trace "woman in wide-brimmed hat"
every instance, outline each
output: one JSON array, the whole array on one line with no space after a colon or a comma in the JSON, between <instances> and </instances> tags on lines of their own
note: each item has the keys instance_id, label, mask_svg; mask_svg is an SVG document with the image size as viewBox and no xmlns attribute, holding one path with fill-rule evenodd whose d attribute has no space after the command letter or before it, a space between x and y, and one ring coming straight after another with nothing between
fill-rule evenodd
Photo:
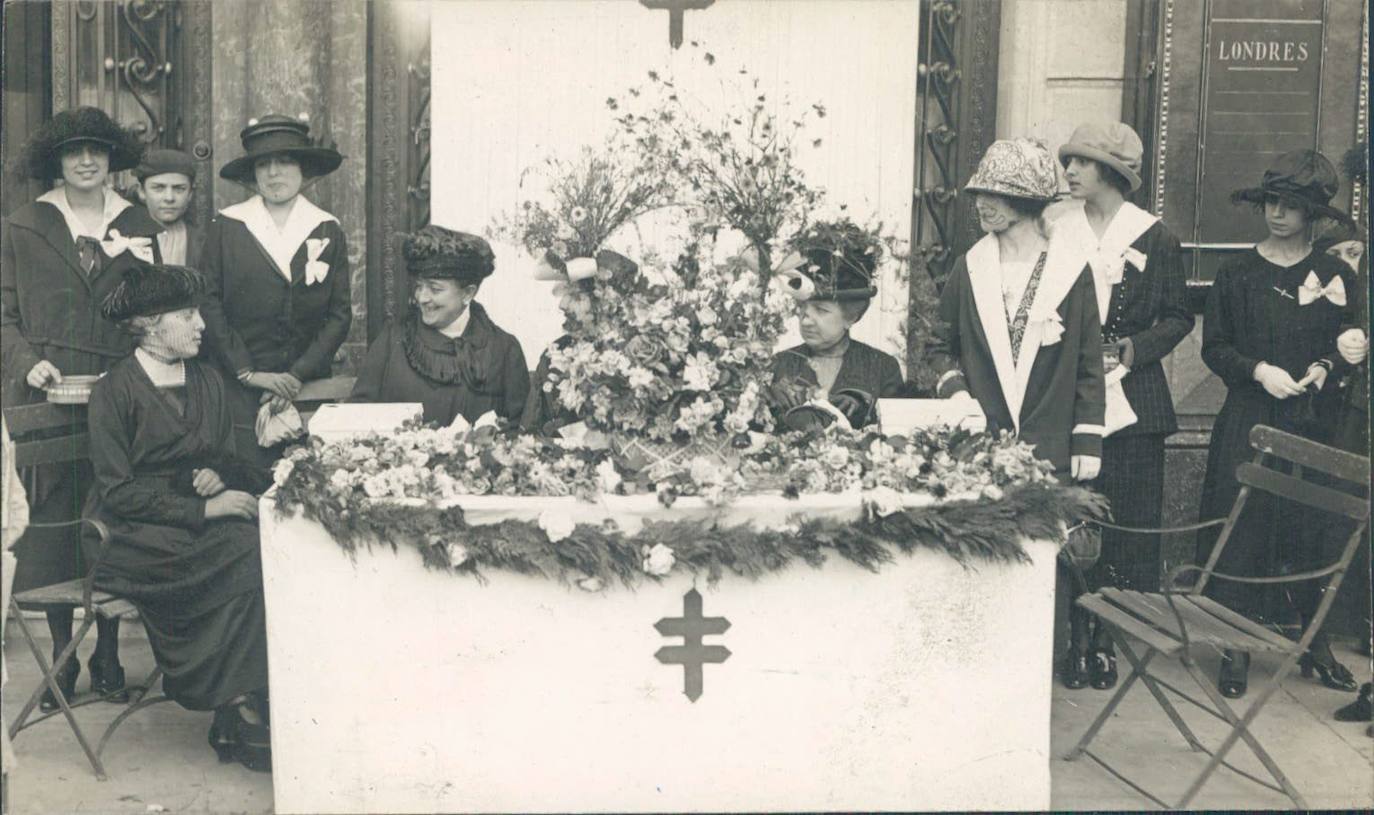
<instances>
[{"instance_id":1,"label":"woman in wide-brimmed hat","mask_svg":"<svg viewBox=\"0 0 1374 815\"><path fill-rule=\"evenodd\" d=\"M370 346L358 373L352 398L369 402L421 402L425 421L450 424L459 414L471 423L489 411L506 420L519 420L529 387L529 374L521 347L514 337L497 326L474 298L483 280L495 271L494 255L488 243L479 236L431 225L404 237L403 253L413 282L413 307L401 322L387 325Z\"/></svg>"},{"instance_id":2,"label":"woman in wide-brimmed hat","mask_svg":"<svg viewBox=\"0 0 1374 815\"><path fill-rule=\"evenodd\" d=\"M1102 319L1104 369L1106 376L1106 426L1101 473L1091 486L1109 499L1116 523L1143 528L1159 528L1162 515L1165 437L1178 429L1172 398L1161 362L1191 331L1195 320L1186 303L1186 287L1179 241L1161 220L1125 199L1141 185L1142 144L1136 132L1124 123L1082 124L1057 152L1073 198L1082 202L1054 221L1055 238L1077 244L1092 272L1099 313ZM1107 585L1154 593L1159 589L1161 557L1160 537L1103 530L1101 555L1085 575L1090 592ZM1066 687L1112 688L1118 680L1114 652L1109 633L1094 616L1074 604L1070 598L1071 643L1061 679ZM1076 669L1087 661L1087 676Z\"/></svg>"},{"instance_id":3,"label":"woman in wide-brimmed hat","mask_svg":"<svg viewBox=\"0 0 1374 815\"><path fill-rule=\"evenodd\" d=\"M221 210L207 229L201 262L210 288L205 307L209 352L222 369L235 383L235 421L245 445L256 436L257 415L265 404L271 413L287 408L305 381L329 376L334 356L347 336L351 320L350 271L346 236L336 217L315 205L301 193L305 187L338 168L344 157L330 144L311 140L306 119L272 115L252 120L241 133L244 154L223 166L219 175L255 192L248 200Z\"/></svg>"},{"instance_id":4,"label":"woman in wide-brimmed hat","mask_svg":"<svg viewBox=\"0 0 1374 815\"><path fill-rule=\"evenodd\" d=\"M1356 276L1340 259L1313 251L1313 228L1322 218L1348 223L1348 217L1328 204L1339 188L1335 169L1325 157L1312 150L1297 150L1281 155L1256 187L1236 191L1232 200L1262 210L1269 234L1254 247L1223 263L1209 292L1203 326L1202 360L1227 385L1227 397L1213 428L1201 501L1201 518L1226 517L1240 489L1235 468L1254 455L1248 441L1251 429L1259 423L1317 440L1329 440L1329 430L1319 422L1312 402L1330 377L1332 383L1350 367L1337 350L1338 336L1356 324ZM1250 497L1215 568L1220 573L1243 576L1272 576L1289 567L1300 572L1320 558L1320 524L1302 507L1256 491ZM1268 623L1280 623L1285 599L1270 587L1215 580L1208 583L1207 594L1232 609ZM1334 657L1324 635L1318 633L1301 662L1304 674L1319 673L1323 682L1333 688L1355 690L1353 676ZM1218 685L1222 695L1234 698L1246 693L1249 654L1226 652ZM1306 581L1287 595L1304 620L1310 619L1317 605L1315 581ZM1215 531L1198 535L1199 562L1205 562L1217 538Z\"/></svg>"},{"instance_id":5,"label":"woman in wide-brimmed hat","mask_svg":"<svg viewBox=\"0 0 1374 815\"><path fill-rule=\"evenodd\" d=\"M780 264L789 290L797 300L797 311L803 343L779 353L773 359L774 385L772 389L773 402L789 425L788 412L807 400L817 399L832 403L856 429L876 421L876 399L902 397L906 384L896 358L849 336L851 328L865 315L878 291L874 282L883 246L874 237L848 220L814 225L791 242L795 262Z\"/></svg>"},{"instance_id":6,"label":"woman in wide-brimmed hat","mask_svg":"<svg viewBox=\"0 0 1374 815\"><path fill-rule=\"evenodd\" d=\"M95 481L85 514L104 523L112 535L94 579L97 586L128 599L138 608L163 677L163 692L190 710L216 711L208 739L222 760L237 759L255 770L270 767L270 748L262 697L267 685L267 650L255 496L271 485L266 471L237 457L224 380L213 367L196 360L205 326L198 309L204 282L194 270L176 266L142 265L129 269L103 302L103 314L136 339L137 349L96 384L91 397L89 421Z\"/></svg>"},{"instance_id":7,"label":"woman in wide-brimmed hat","mask_svg":"<svg viewBox=\"0 0 1374 815\"><path fill-rule=\"evenodd\" d=\"M990 146L964 190L972 194L984 235L956 264L942 290L938 323L928 350L930 365L939 375L936 393L947 398L964 395L977 399L992 431L1008 429L1035 447L1036 455L1052 463L1059 479L1090 480L1098 475L1104 426L1104 393L1101 335L1093 278L1080 250L1069 242L1048 239L1041 219L1045 208L1056 196L1058 177L1053 156L1043 146L1028 140L1000 140Z\"/></svg>"},{"instance_id":8,"label":"woman in wide-brimmed hat","mask_svg":"<svg viewBox=\"0 0 1374 815\"><path fill-rule=\"evenodd\" d=\"M46 182L61 180L62 184L9 214L0 230L0 339L3 404L7 406L43 401L45 388L61 383L65 376L101 374L132 350L130 339L100 317L99 304L130 266L159 257L155 237L161 229L142 207L134 207L108 187L109 174L135 167L144 149L135 135L120 128L100 109L84 107L58 113L35 133L24 146L20 166L30 177ZM80 557L76 527L60 529L32 529L19 541L16 591L81 577L86 567ZM72 520L91 482L88 464L38 467L29 496L34 523ZM113 701L125 701L123 673L117 658L117 620L97 619L99 637L90 665L93 689ZM71 641L71 609L47 612L55 657ZM74 657L57 676L65 696L72 696L80 666ZM44 711L58 708L50 691L40 702Z\"/></svg>"}]
</instances>

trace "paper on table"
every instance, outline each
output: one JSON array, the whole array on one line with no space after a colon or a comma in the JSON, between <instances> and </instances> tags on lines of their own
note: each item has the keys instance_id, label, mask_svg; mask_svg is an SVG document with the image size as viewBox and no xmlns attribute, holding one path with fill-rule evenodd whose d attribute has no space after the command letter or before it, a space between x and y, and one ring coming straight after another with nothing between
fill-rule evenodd
<instances>
[{"instance_id":1,"label":"paper on table","mask_svg":"<svg viewBox=\"0 0 1374 815\"><path fill-rule=\"evenodd\" d=\"M382 432L398 429L406 420L421 417L424 407L419 403L329 403L321 406L309 420L309 433L326 441L332 441L363 433Z\"/></svg>"},{"instance_id":2,"label":"paper on table","mask_svg":"<svg viewBox=\"0 0 1374 815\"><path fill-rule=\"evenodd\" d=\"M986 429L986 419L977 400L969 399L878 399L878 414L883 433L890 435L905 434L916 428L929 428L939 426L960 426L979 433Z\"/></svg>"}]
</instances>

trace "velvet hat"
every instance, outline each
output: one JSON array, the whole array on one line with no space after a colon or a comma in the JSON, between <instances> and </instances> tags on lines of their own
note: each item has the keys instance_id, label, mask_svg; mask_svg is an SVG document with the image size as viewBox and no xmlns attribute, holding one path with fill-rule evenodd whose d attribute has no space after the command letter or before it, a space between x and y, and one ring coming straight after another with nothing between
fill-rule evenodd
<instances>
[{"instance_id":1,"label":"velvet hat","mask_svg":"<svg viewBox=\"0 0 1374 815\"><path fill-rule=\"evenodd\" d=\"M204 281L196 271L187 267L171 265L159 265L139 263L125 270L121 279L100 304L102 317L115 323L137 317L148 317L197 305L204 290Z\"/></svg>"},{"instance_id":2,"label":"velvet hat","mask_svg":"<svg viewBox=\"0 0 1374 815\"><path fill-rule=\"evenodd\" d=\"M1141 186L1140 174L1143 152L1142 142L1134 130L1123 122L1108 123L1087 123L1076 128L1068 142L1059 148L1058 155L1061 166L1066 167L1071 157L1076 156L1097 161L1111 168L1128 181L1132 192Z\"/></svg>"},{"instance_id":3,"label":"velvet hat","mask_svg":"<svg viewBox=\"0 0 1374 815\"><path fill-rule=\"evenodd\" d=\"M1315 218L1323 217L1347 224L1351 220L1347 214L1329 205L1339 188L1339 182L1334 165L1318 151L1307 149L1299 149L1280 155L1264 174L1259 186L1234 191L1230 200L1236 204L1246 203L1261 207L1269 196L1276 196L1289 203L1312 209Z\"/></svg>"},{"instance_id":4,"label":"velvet hat","mask_svg":"<svg viewBox=\"0 0 1374 815\"><path fill-rule=\"evenodd\" d=\"M141 181L152 176L173 173L182 174L192 181L196 176L195 162L189 154L179 150L163 148L156 148L148 151L134 171L134 175Z\"/></svg>"},{"instance_id":5,"label":"velvet hat","mask_svg":"<svg viewBox=\"0 0 1374 815\"><path fill-rule=\"evenodd\" d=\"M413 233L403 235L402 253L411 276L426 278L451 279L462 285L473 285L479 283L494 272L494 255L489 243L478 235L444 228L431 224Z\"/></svg>"},{"instance_id":6,"label":"velvet hat","mask_svg":"<svg viewBox=\"0 0 1374 815\"><path fill-rule=\"evenodd\" d=\"M118 126L103 110L93 107L79 107L58 113L42 125L25 144L19 164L29 177L42 180L62 178L61 155L64 147L81 142L94 142L107 148L110 152L109 172L113 173L134 168L143 156L145 146L134 133Z\"/></svg>"},{"instance_id":7,"label":"velvet hat","mask_svg":"<svg viewBox=\"0 0 1374 815\"><path fill-rule=\"evenodd\" d=\"M310 128L307 115L303 114L294 119L283 115L270 114L259 119L251 119L240 135L245 154L225 164L220 170L219 177L249 186L255 185L254 165L260 159L273 155L287 155L300 162L302 173L307 178L316 178L326 175L339 167L345 157L338 152L335 144L322 138L313 140L309 137Z\"/></svg>"},{"instance_id":8,"label":"velvet hat","mask_svg":"<svg viewBox=\"0 0 1374 815\"><path fill-rule=\"evenodd\" d=\"M1052 155L1043 145L1028 139L996 140L984 154L975 172L964 188L966 192L995 194L1000 196L1046 202L1054 200L1058 194L1058 171Z\"/></svg>"},{"instance_id":9,"label":"velvet hat","mask_svg":"<svg viewBox=\"0 0 1374 815\"><path fill-rule=\"evenodd\" d=\"M882 251L882 244L869 233L849 220L815 223L789 244L795 253L779 263L779 271L791 293L799 300L868 300L876 295L875 274Z\"/></svg>"}]
</instances>

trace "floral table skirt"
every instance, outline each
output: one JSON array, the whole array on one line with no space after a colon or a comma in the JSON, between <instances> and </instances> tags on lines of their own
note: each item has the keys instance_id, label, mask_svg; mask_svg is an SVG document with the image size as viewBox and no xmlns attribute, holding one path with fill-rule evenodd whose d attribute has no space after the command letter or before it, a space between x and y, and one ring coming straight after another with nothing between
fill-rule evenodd
<instances>
[{"instance_id":1,"label":"floral table skirt","mask_svg":"<svg viewBox=\"0 0 1374 815\"><path fill-rule=\"evenodd\" d=\"M1058 540L1020 540L1026 560L958 562L943 551L918 548L873 572L841 557L815 568L799 562L751 581L729 573L717 582L676 569L660 580L590 591L539 576L492 569L476 577L426 567L420 548L412 545L362 547L350 558L323 527L297 513L278 514L270 493L261 508L273 707L274 789L278 813L312 812L1041 809L1048 807L1054 563ZM733 521L785 521L799 502L753 495L720 510L684 499L668 511L646 496L591 504L549 499L491 498L464 501L465 520L473 526L511 518L592 521L611 516L624 527L668 514L725 512ZM808 513L859 513L859 496L807 496Z\"/></svg>"}]
</instances>

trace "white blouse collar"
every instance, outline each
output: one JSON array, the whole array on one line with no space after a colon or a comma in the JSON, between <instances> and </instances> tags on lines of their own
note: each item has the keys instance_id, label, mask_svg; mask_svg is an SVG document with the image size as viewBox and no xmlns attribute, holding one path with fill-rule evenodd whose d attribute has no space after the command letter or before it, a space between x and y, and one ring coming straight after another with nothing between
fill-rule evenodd
<instances>
[{"instance_id":1,"label":"white blouse collar","mask_svg":"<svg viewBox=\"0 0 1374 815\"><path fill-rule=\"evenodd\" d=\"M471 307L465 307L464 311L451 323L438 331L449 339L457 339L463 334L470 320L471 312Z\"/></svg>"},{"instance_id":2,"label":"white blouse collar","mask_svg":"<svg viewBox=\"0 0 1374 815\"><path fill-rule=\"evenodd\" d=\"M337 218L314 204L302 194L296 197L284 228L278 229L261 196L255 195L246 201L221 210L221 215L241 222L263 247L276 264L279 272L289 280L291 276L291 261L308 236L321 224L327 222L337 222Z\"/></svg>"},{"instance_id":3,"label":"white blouse collar","mask_svg":"<svg viewBox=\"0 0 1374 815\"><path fill-rule=\"evenodd\" d=\"M94 232L89 232L86 227L71 208L63 187L57 187L40 196L35 200L55 206L62 215L74 242L80 237L88 237L98 240L103 240L113 220L132 205L110 188L104 188L104 206L100 227Z\"/></svg>"},{"instance_id":4,"label":"white blouse collar","mask_svg":"<svg viewBox=\"0 0 1374 815\"><path fill-rule=\"evenodd\" d=\"M183 359L173 363L167 363L155 358L141 348L135 349L135 357L156 388L162 388L183 387L186 381L185 366Z\"/></svg>"}]
</instances>

